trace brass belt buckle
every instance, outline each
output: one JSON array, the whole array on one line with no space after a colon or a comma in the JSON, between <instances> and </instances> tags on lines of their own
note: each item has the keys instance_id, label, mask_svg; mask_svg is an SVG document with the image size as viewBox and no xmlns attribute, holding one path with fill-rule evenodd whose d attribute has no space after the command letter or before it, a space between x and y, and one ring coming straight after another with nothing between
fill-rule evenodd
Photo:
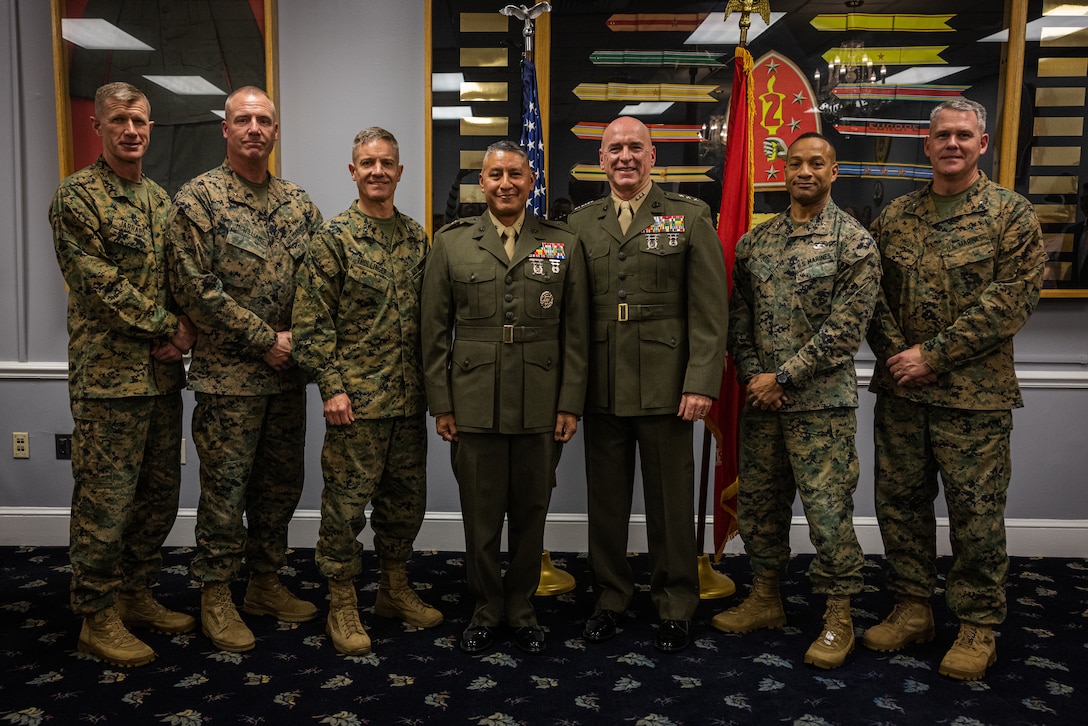
<instances>
[{"instance_id":1,"label":"brass belt buckle","mask_svg":"<svg viewBox=\"0 0 1088 726\"><path fill-rule=\"evenodd\" d=\"M620 322L626 322L629 320L628 303L619 303L617 311L617 320Z\"/></svg>"},{"instance_id":2,"label":"brass belt buckle","mask_svg":"<svg viewBox=\"0 0 1088 726\"><path fill-rule=\"evenodd\" d=\"M508 325L503 325L503 330L502 343L514 343L514 325Z\"/></svg>"}]
</instances>

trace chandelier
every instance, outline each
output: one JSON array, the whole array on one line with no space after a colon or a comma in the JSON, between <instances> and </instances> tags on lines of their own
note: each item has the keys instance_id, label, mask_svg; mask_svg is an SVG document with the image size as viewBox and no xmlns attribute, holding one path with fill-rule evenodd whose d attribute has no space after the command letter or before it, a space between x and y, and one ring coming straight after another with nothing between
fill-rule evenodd
<instances>
[{"instance_id":1,"label":"chandelier","mask_svg":"<svg viewBox=\"0 0 1088 726\"><path fill-rule=\"evenodd\" d=\"M833 60L829 62L825 80L818 69L814 72L813 79L818 111L825 120L833 124L845 117L868 117L883 108L890 102L886 99L875 99L867 96L865 90L886 83L887 69L883 63L877 69L865 50L863 41L844 41Z\"/></svg>"}]
</instances>

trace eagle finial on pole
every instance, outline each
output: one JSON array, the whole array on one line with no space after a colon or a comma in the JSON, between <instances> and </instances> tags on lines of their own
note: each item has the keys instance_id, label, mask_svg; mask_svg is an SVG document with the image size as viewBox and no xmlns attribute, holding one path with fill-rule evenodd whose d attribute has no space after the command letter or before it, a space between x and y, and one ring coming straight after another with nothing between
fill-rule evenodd
<instances>
[{"instance_id":1,"label":"eagle finial on pole","mask_svg":"<svg viewBox=\"0 0 1088 726\"><path fill-rule=\"evenodd\" d=\"M751 24L750 15L754 12L758 12L766 24L770 25L770 15L769 0L728 0L724 13L723 22L731 12L741 12L739 24L741 34L739 45L744 48L747 44L747 35Z\"/></svg>"},{"instance_id":2,"label":"eagle finial on pole","mask_svg":"<svg viewBox=\"0 0 1088 726\"><path fill-rule=\"evenodd\" d=\"M544 13L553 10L550 2L540 2L530 7L523 5L518 6L511 4L502 8L499 12L509 17L515 17L524 21L524 25L522 34L525 40L525 53L532 53L532 48L535 29L535 19Z\"/></svg>"}]
</instances>

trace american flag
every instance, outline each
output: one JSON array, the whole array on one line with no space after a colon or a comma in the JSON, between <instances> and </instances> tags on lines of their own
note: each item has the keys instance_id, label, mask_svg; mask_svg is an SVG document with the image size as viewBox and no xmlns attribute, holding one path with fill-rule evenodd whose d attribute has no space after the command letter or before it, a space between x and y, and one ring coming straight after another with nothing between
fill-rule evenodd
<instances>
[{"instance_id":1,"label":"american flag","mask_svg":"<svg viewBox=\"0 0 1088 726\"><path fill-rule=\"evenodd\" d=\"M527 152L530 166L536 177L535 186L526 207L537 217L546 217L546 184L544 172L544 154L543 131L540 112L535 66L532 61L525 59L522 63L522 81L523 85L522 102L522 129L520 144Z\"/></svg>"}]
</instances>

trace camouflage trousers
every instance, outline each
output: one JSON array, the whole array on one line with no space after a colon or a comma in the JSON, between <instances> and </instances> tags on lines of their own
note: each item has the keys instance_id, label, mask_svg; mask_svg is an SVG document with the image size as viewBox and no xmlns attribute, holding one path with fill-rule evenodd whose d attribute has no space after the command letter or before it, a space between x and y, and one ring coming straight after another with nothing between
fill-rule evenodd
<instances>
[{"instance_id":1,"label":"camouflage trousers","mask_svg":"<svg viewBox=\"0 0 1088 726\"><path fill-rule=\"evenodd\" d=\"M946 599L950 610L962 621L980 625L1002 624L1006 614L1005 583L1008 571L1004 513L1011 472L1010 437L1013 419L1010 411L978 411L944 408L915 403L890 395L878 395L875 411L876 510L888 565L888 586L896 594L927 598L932 595L937 581L935 500L938 494L938 473L943 486L948 513L953 561L947 580Z\"/></svg>"},{"instance_id":2,"label":"camouflage trousers","mask_svg":"<svg viewBox=\"0 0 1088 726\"><path fill-rule=\"evenodd\" d=\"M358 419L347 426L327 426L321 459L324 484L321 505L321 521L315 557L319 570L325 577L338 579L358 576L362 569L361 556L363 548L357 538L367 523L366 507L372 503L371 525L374 532L374 548L380 559L406 562L411 558L415 538L422 524L426 505L426 463L427 437L425 413L413 416L373 420Z\"/></svg>"},{"instance_id":3,"label":"camouflage trousers","mask_svg":"<svg viewBox=\"0 0 1088 726\"><path fill-rule=\"evenodd\" d=\"M168 395L109 399L76 399L70 402L74 421L72 455L74 486L71 511L70 556L73 574L70 594L71 606L76 616L86 616L113 604L119 589L136 590L156 584L162 564L161 548L176 519L180 487L180 445L182 434L182 401L180 391Z\"/></svg>"},{"instance_id":4,"label":"camouflage trousers","mask_svg":"<svg viewBox=\"0 0 1088 726\"><path fill-rule=\"evenodd\" d=\"M200 460L200 493L195 530L197 549L192 565L193 575L202 582L226 582L238 575L244 557L251 573L273 573L286 562L288 526L303 491L306 411L304 388L276 394L252 396L217 395L197 392L192 422L193 441Z\"/></svg>"},{"instance_id":5,"label":"camouflage trousers","mask_svg":"<svg viewBox=\"0 0 1088 726\"><path fill-rule=\"evenodd\" d=\"M856 420L854 408L843 408L791 413L761 411L748 407L741 420L738 507L739 530L754 573L785 573L790 554L789 537L793 501L799 492L816 555L807 573L815 592L831 595L854 595L863 590L863 556L853 525L854 495L860 473L855 444Z\"/></svg>"}]
</instances>

